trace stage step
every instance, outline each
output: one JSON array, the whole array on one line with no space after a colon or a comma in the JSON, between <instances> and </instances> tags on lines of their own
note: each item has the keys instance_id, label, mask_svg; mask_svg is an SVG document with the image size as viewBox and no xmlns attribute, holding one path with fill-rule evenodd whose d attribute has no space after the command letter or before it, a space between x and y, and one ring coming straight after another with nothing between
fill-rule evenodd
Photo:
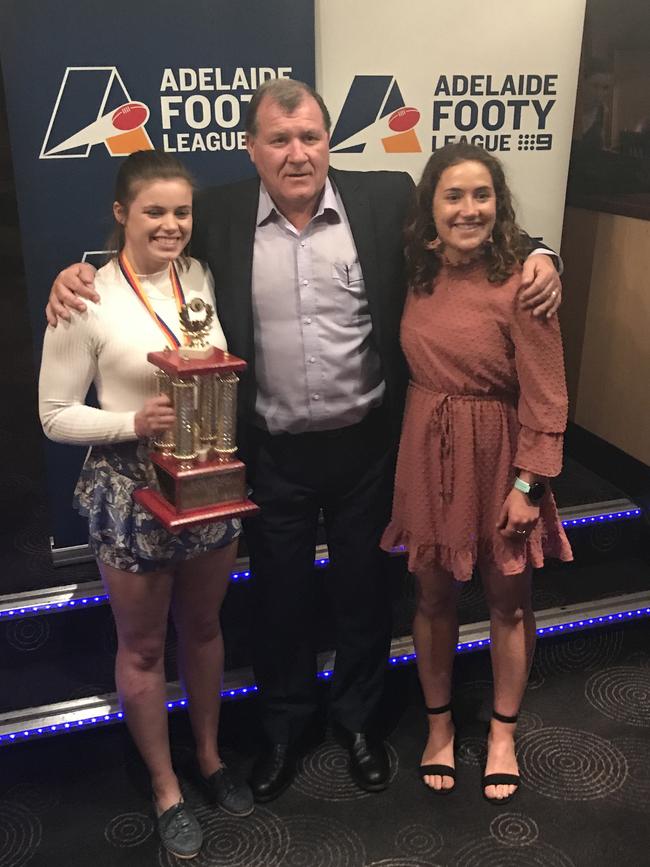
<instances>
[{"instance_id":1,"label":"stage step","mask_svg":"<svg viewBox=\"0 0 650 867\"><path fill-rule=\"evenodd\" d=\"M9 746L38 738L78 732L88 728L122 722L123 718L116 693L103 694L0 714L0 746ZM607 627L650 616L650 590L642 593L630 594L574 605L561 606L536 612L538 638L546 638L568 635L582 630ZM459 653L482 651L489 647L489 621L461 625L457 649ZM247 697L255 694L256 688L250 667L226 672L222 697L226 700ZM412 637L408 635L393 639L388 664L393 666L413 663L415 658ZM187 704L180 683L174 682L167 685L167 706L170 711L184 708ZM318 676L326 681L331 675L335 657L334 652L319 653Z\"/></svg>"}]
</instances>

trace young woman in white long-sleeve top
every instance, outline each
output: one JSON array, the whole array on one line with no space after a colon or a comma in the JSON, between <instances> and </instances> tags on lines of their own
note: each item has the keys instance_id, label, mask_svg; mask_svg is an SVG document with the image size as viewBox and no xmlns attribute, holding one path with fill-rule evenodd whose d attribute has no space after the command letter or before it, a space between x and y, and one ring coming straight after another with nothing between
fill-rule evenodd
<instances>
[{"instance_id":1,"label":"young woman in white long-sleeve top","mask_svg":"<svg viewBox=\"0 0 650 867\"><path fill-rule=\"evenodd\" d=\"M218 753L217 738L224 656L219 616L234 561L241 528L238 519L216 522L171 535L131 498L135 488L147 484L153 470L147 456L147 439L171 427L175 415L167 397L156 396L155 369L147 360L147 353L179 343L179 303L198 297L215 307L212 276L205 266L184 254L192 229L192 181L186 169L172 155L144 150L127 157L117 175L114 206L117 255L98 271L95 284L103 300L46 331L39 385L40 418L47 436L55 441L91 446L75 491L75 508L88 517L90 542L109 596L117 628L116 682L129 730L150 773L159 832L164 846L180 857L194 857L203 841L199 824L184 800L171 761L167 724L164 650L169 608L177 630L181 665L196 744L198 768L209 796L228 812L241 816L253 811L251 791L226 768ZM215 314L208 341L225 350L225 338ZM95 385L100 408L85 405L91 382Z\"/></svg>"}]
</instances>

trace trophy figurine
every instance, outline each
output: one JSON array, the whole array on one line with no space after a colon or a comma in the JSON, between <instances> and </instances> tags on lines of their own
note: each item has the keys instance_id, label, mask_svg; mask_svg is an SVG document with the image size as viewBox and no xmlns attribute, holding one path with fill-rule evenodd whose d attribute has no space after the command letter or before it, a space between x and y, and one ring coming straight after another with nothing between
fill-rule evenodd
<instances>
[{"instance_id":1,"label":"trophy figurine","mask_svg":"<svg viewBox=\"0 0 650 867\"><path fill-rule=\"evenodd\" d=\"M189 525L257 513L260 509L246 497L245 465L236 458L236 422L238 373L246 368L246 362L208 344L206 339L214 314L211 306L198 298L180 308L181 330L190 343L177 349L148 353L147 359L157 367L158 393L169 397L176 414L174 427L153 438L151 456L158 485L135 490L133 497L150 512L171 532L177 532Z\"/></svg>"}]
</instances>

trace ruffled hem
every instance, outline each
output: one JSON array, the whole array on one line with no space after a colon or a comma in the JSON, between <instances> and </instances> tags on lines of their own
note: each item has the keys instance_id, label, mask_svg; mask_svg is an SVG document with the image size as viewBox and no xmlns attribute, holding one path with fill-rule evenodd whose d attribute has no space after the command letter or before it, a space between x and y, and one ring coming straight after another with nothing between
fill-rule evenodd
<instances>
[{"instance_id":1,"label":"ruffled hem","mask_svg":"<svg viewBox=\"0 0 650 867\"><path fill-rule=\"evenodd\" d=\"M479 555L491 557L500 571L505 575L520 574L529 565L536 569L543 568L546 557L569 563L574 558L567 538L562 528L552 528L549 533L538 527L522 545L500 537L490 540L481 540L474 546L458 549L433 541L419 540L398 524L391 522L384 532L380 545L383 550L408 554L408 570L415 574L433 566L437 566L453 574L455 580L465 582L471 580Z\"/></svg>"},{"instance_id":2,"label":"ruffled hem","mask_svg":"<svg viewBox=\"0 0 650 867\"><path fill-rule=\"evenodd\" d=\"M408 555L408 571L416 573L432 566L436 565L452 573L457 581L467 581L471 579L474 565L476 561L476 552L471 550L456 551L448 546L436 543L411 541L411 534L407 531L399 528L391 523L384 532L380 544L381 549L389 552L402 553Z\"/></svg>"}]
</instances>

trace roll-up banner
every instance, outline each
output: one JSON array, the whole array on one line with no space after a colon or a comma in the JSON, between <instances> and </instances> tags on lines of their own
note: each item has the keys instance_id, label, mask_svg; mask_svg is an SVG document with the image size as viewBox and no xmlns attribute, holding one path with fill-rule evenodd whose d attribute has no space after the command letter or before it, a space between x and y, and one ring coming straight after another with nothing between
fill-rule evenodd
<instances>
[{"instance_id":1,"label":"roll-up banner","mask_svg":"<svg viewBox=\"0 0 650 867\"><path fill-rule=\"evenodd\" d=\"M45 325L44 308L52 280L62 266L84 259L100 265L112 220L113 184L120 158L138 149L160 148L175 154L191 169L200 185L221 183L251 175L254 171L245 150L244 125L246 107L256 86L270 77L294 77L314 84L314 13L312 0L188 0L182 5L165 0L118 0L109 4L95 0L5 0L0 9L0 54L6 93L24 256L35 345L40 346ZM71 510L72 493L84 452L79 449L48 443L47 460L54 548L86 543L88 527Z\"/></svg>"},{"instance_id":2,"label":"roll-up banner","mask_svg":"<svg viewBox=\"0 0 650 867\"><path fill-rule=\"evenodd\" d=\"M411 0L406 4L377 0L318 0L316 8L317 82L332 115L331 161L339 169L405 170L417 181L431 152L450 142L466 141L483 146L503 161L515 199L518 221L529 233L559 250L585 6L585 0L547 0L543 3L523 3L519 0Z\"/></svg>"},{"instance_id":3,"label":"roll-up banner","mask_svg":"<svg viewBox=\"0 0 650 867\"><path fill-rule=\"evenodd\" d=\"M332 163L339 168L406 170L417 180L430 153L450 141L470 140L487 148L505 162L521 225L554 247L559 247L585 0L549 0L541 5L512 0L412 0L407 5L379 0L317 0L315 33L312 0L190 0L181 8L168 0L129 2L9 0L0 7L0 43L35 345L39 345L44 326L43 309L52 278L62 265L85 258L98 263L111 222L112 185L119 157L139 148L157 146L183 158L202 184L224 182L252 173L242 136L245 108L255 87L268 77L290 76L314 83L314 47L316 51L316 83L332 112ZM47 444L54 546L61 547L84 543L87 530L69 506L82 455L79 450Z\"/></svg>"}]
</instances>

